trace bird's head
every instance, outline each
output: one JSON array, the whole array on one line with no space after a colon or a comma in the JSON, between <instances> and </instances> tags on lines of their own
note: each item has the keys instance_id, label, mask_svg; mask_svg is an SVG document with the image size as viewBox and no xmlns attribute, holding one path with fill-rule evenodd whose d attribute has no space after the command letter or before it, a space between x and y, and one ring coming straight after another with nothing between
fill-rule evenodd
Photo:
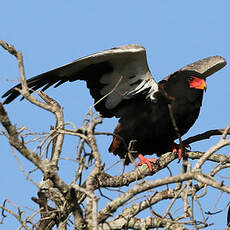
<instances>
[{"instance_id":1,"label":"bird's head","mask_svg":"<svg viewBox=\"0 0 230 230\"><path fill-rule=\"evenodd\" d=\"M202 97L203 93L206 89L206 78L202 76L203 75L195 71L185 70L180 70L171 75L167 80L167 81L164 80L159 83L163 83L164 85L164 89L167 93L170 96L176 99L180 99L187 98L191 101L192 99L192 101L197 99L197 97Z\"/></svg>"},{"instance_id":2,"label":"bird's head","mask_svg":"<svg viewBox=\"0 0 230 230\"><path fill-rule=\"evenodd\" d=\"M188 83L190 88L192 88L200 90L205 90L205 92L207 87L206 83L206 79L198 76L195 76L191 75L193 76L188 76L187 79Z\"/></svg>"},{"instance_id":3,"label":"bird's head","mask_svg":"<svg viewBox=\"0 0 230 230\"><path fill-rule=\"evenodd\" d=\"M171 74L166 77L160 82L159 81L159 86L163 86L163 87L167 92L171 96L183 98L184 95L192 100L198 96L202 99L203 93L206 89L206 78L210 76L225 66L226 62L224 58L220 56L213 56L211 57L205 58L197 61L186 66Z\"/></svg>"}]
</instances>

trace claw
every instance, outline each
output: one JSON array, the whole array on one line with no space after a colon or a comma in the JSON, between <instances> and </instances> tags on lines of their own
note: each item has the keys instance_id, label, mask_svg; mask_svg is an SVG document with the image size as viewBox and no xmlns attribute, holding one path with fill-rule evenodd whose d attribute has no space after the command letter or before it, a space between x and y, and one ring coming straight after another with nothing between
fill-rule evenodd
<instances>
[{"instance_id":1,"label":"claw","mask_svg":"<svg viewBox=\"0 0 230 230\"><path fill-rule=\"evenodd\" d=\"M171 148L172 148L172 152L174 153L178 153L178 157L179 161L182 159L183 155L183 149L182 149L180 144L174 143L172 143ZM187 145L183 146L190 149L191 149L191 146Z\"/></svg>"},{"instance_id":2,"label":"claw","mask_svg":"<svg viewBox=\"0 0 230 230\"><path fill-rule=\"evenodd\" d=\"M175 143L172 143L171 148L172 146L172 152L174 153L178 153L178 157L180 161L182 159L182 155L183 151L180 145Z\"/></svg>"},{"instance_id":3,"label":"claw","mask_svg":"<svg viewBox=\"0 0 230 230\"><path fill-rule=\"evenodd\" d=\"M139 166L144 164L148 164L147 165L149 169L151 173L153 169L152 168L152 163L156 163L157 161L157 159L153 158L148 158L150 159L145 158L142 154L139 154L138 157L140 161L141 162L136 164Z\"/></svg>"}]
</instances>

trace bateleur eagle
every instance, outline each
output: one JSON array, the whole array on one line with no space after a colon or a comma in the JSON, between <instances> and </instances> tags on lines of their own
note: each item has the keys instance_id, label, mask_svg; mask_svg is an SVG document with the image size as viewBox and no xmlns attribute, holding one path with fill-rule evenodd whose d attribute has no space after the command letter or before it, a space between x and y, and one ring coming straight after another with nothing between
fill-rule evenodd
<instances>
[{"instance_id":1,"label":"bateleur eagle","mask_svg":"<svg viewBox=\"0 0 230 230\"><path fill-rule=\"evenodd\" d=\"M200 109L202 103L203 93L206 88L206 78L226 65L224 58L217 56L206 58L186 66L170 75L157 83L152 76L147 63L146 54L144 47L135 44L131 44L107 50L81 58L71 63L31 78L27 82L28 86L32 92L41 88L45 90L51 86L57 87L68 81L71 82L78 80L82 80L86 81L91 94L96 104L95 109L100 112L103 117L116 117L120 118L117 126L114 131L115 136L108 150L126 161L124 161L126 165L131 161L127 155L127 147L132 139L134 140L132 148L137 152L136 158L138 156L142 163L146 163L151 171L152 167L150 162L155 160L148 160L143 155L156 153L159 156L168 151L172 150L173 142L178 137L172 124L169 113L168 105L170 102L175 120L181 136L185 134L194 123L199 115ZM6 98L3 104L8 104L21 94L15 88L22 88L20 83L2 95Z\"/></svg>"}]
</instances>

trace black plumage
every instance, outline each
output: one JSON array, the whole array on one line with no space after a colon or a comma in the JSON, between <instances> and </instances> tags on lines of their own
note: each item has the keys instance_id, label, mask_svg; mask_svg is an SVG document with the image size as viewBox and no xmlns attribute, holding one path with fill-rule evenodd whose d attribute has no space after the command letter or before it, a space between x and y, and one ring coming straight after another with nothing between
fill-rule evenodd
<instances>
[{"instance_id":1,"label":"black plumage","mask_svg":"<svg viewBox=\"0 0 230 230\"><path fill-rule=\"evenodd\" d=\"M26 81L31 92L38 90L38 89L45 90L51 86L57 87L66 82L72 82L78 80L85 80L95 102L100 101L95 107L104 117L110 117L114 116L120 118L118 125L113 132L118 136L113 138L109 151L114 153L125 159L126 164L130 162L126 155L128 145L131 140L135 140L134 149L141 155L157 153L159 156L165 152L170 150L170 146L177 137L169 115L168 103L171 103L174 116L181 135L187 132L194 123L198 116L201 107L206 77L214 73L226 65L225 60L219 56L210 57L191 64L181 69L165 78L157 84L150 72L148 67L145 50L142 46L133 44L119 47L104 51L79 59L74 62L31 78ZM8 104L18 97L19 93L15 88L22 88L20 83L2 95L7 98L4 103ZM75 97L79 97L76 93Z\"/></svg>"},{"instance_id":2,"label":"black plumage","mask_svg":"<svg viewBox=\"0 0 230 230\"><path fill-rule=\"evenodd\" d=\"M171 103L174 117L178 128L181 135L184 135L194 123L198 117L202 101L204 89L190 88L189 82L191 81L190 78L195 77L202 79L202 75L194 71L188 71L180 71L173 74L168 81L162 80L159 84L160 88L165 92L159 92L156 96L157 102L153 104L150 99L139 98L134 100L130 107L126 116L121 118L119 122L118 128L114 130L114 133L122 137L127 144L132 140L136 140L133 145L133 149L135 149L138 154L147 155L155 153L159 156L168 151L172 151L171 146L174 140L177 139L177 134L170 118L168 104ZM114 138L109 150L115 154L119 155L122 159L127 151L126 147L119 138ZM131 161L127 156L125 162L127 164Z\"/></svg>"}]
</instances>

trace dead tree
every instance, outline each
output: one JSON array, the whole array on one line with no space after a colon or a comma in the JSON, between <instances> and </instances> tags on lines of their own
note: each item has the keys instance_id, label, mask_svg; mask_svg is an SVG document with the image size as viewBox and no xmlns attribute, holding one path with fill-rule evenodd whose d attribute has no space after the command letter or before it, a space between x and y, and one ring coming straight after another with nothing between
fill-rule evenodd
<instances>
[{"instance_id":1,"label":"dead tree","mask_svg":"<svg viewBox=\"0 0 230 230\"><path fill-rule=\"evenodd\" d=\"M157 164L153 165L153 172L150 172L147 166L135 167L133 171L112 175L105 170L108 165L103 165L103 157L98 149L97 140L97 135L114 135L110 133L95 132L95 127L102 122L102 118L94 113L93 106L89 111L80 128L71 122L66 122L64 119L62 106L56 101L43 92L36 92L41 100L30 94L25 79L22 54L13 47L0 40L1 46L18 59L22 89L18 89L24 98L33 104L55 115L56 124L42 133L28 132L26 128L22 129L13 125L4 107L0 103L0 120L3 127L2 133L8 139L9 143L20 154L34 165L36 169L41 171L43 176L39 182L34 182L33 178L21 167L23 174L38 188L37 196L30 199L37 204L37 210L28 217L23 210L12 202L8 196L1 206L0 204L2 218L1 223L3 224L7 213L18 219L19 229L52 229L56 226L58 230L67 229L158 229L193 229L208 228L213 224L209 217L219 211L206 212L201 199L209 195L207 188L211 187L215 189L216 193L230 193L230 186L225 185L223 178L215 177L225 169L230 167L230 158L225 154L215 153L230 143L227 137L229 133L230 125L224 129L211 130L185 140L183 144L187 144L209 138L214 135L220 135L220 140L206 152L195 152L186 150L181 173L152 179L154 175L163 169L168 167L169 163L177 159L177 154L169 152L160 157ZM78 142L77 153L73 154L76 165L72 183L68 184L59 176L59 165L63 147L64 137L69 135L76 137L76 141L73 145ZM24 135L30 136L31 140L37 147L33 150L29 148ZM164 202L168 203L160 210L155 208ZM213 161L212 167L206 170L205 165ZM226 206L218 212L224 212L228 205L226 201ZM196 163L192 166L191 161L197 159ZM109 191L111 196L106 195L105 191ZM177 209L179 202L181 209ZM99 204L104 207L99 209Z\"/></svg>"}]
</instances>

